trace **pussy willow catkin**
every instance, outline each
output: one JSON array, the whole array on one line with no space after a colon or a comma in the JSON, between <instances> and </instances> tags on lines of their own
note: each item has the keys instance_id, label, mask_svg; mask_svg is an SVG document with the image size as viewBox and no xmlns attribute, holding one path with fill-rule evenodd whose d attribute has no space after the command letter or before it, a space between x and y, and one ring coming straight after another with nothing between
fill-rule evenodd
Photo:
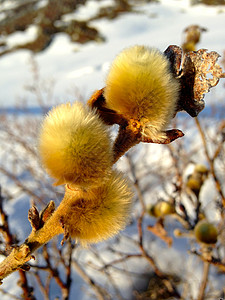
<instances>
[{"instance_id":1,"label":"pussy willow catkin","mask_svg":"<svg viewBox=\"0 0 225 300\"><path fill-rule=\"evenodd\" d=\"M112 161L112 149L109 134L107 128L98 117L96 113L82 103L76 102L73 104L62 104L52 109L48 114L44 120L40 131L39 142L39 151L42 162L47 171L56 181L56 185L68 183L75 185L86 187L100 184L111 171Z\"/></svg>"},{"instance_id":2,"label":"pussy willow catkin","mask_svg":"<svg viewBox=\"0 0 225 300\"><path fill-rule=\"evenodd\" d=\"M56 234L64 233L80 242L84 246L92 243L96 243L112 237L125 227L130 219L131 213L133 192L129 181L120 173L116 171L113 171L104 182L100 186L92 188L87 191L83 189L73 189L68 185L66 186L65 195L59 206L43 227L39 231L35 232L35 241L42 244L46 242ZM34 242L31 236L30 241Z\"/></svg>"},{"instance_id":3,"label":"pussy willow catkin","mask_svg":"<svg viewBox=\"0 0 225 300\"><path fill-rule=\"evenodd\" d=\"M81 244L85 245L91 243L95 243L112 237L125 227L130 218L133 194L131 186L128 180L120 173L113 171L112 173L102 185L87 191L82 190L74 191L67 187L64 198L58 211L58 218L63 220L65 229L69 234L72 237L80 241Z\"/></svg>"},{"instance_id":4,"label":"pussy willow catkin","mask_svg":"<svg viewBox=\"0 0 225 300\"><path fill-rule=\"evenodd\" d=\"M179 89L179 82L173 76L171 72L169 62L165 55L156 49L137 45L122 51L115 59L112 64L106 79L106 85L104 93L106 101L108 107L129 118L139 120L143 127L143 134L147 135L153 140L162 140L166 137L163 132L169 123L174 114L178 97Z\"/></svg>"}]
</instances>

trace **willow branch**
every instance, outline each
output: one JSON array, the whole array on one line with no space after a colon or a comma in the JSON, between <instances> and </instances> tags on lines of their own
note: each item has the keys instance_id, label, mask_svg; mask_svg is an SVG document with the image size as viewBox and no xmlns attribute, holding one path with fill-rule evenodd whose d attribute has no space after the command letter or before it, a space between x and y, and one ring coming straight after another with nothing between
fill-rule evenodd
<instances>
[{"instance_id":1,"label":"willow branch","mask_svg":"<svg viewBox=\"0 0 225 300\"><path fill-rule=\"evenodd\" d=\"M189 252L197 256L203 261L211 264L218 268L223 272L225 272L225 264L219 259L212 256L211 257L207 257L203 255L202 255L196 251L193 251Z\"/></svg>"},{"instance_id":2,"label":"willow branch","mask_svg":"<svg viewBox=\"0 0 225 300\"><path fill-rule=\"evenodd\" d=\"M63 233L63 229L60 224L57 220L57 213L60 206L44 224L43 227L38 230L33 229L30 235L23 244L14 248L11 252L0 264L0 283L6 277L15 271L22 268L26 263L34 257L33 252L40 247L45 244L55 236L59 234Z\"/></svg>"},{"instance_id":3,"label":"willow branch","mask_svg":"<svg viewBox=\"0 0 225 300\"><path fill-rule=\"evenodd\" d=\"M207 286L209 271L210 265L208 262L204 262L203 272L203 276L201 285L199 290L199 294L197 300L204 300L204 299L205 290Z\"/></svg>"},{"instance_id":4,"label":"willow branch","mask_svg":"<svg viewBox=\"0 0 225 300\"><path fill-rule=\"evenodd\" d=\"M207 160L209 164L210 170L215 182L216 188L221 197L223 206L225 207L225 196L223 192L221 184L216 174L215 168L214 165L214 159L210 157L210 155L208 149L206 138L204 132L200 123L199 119L196 116L195 121L200 134L204 148L205 153Z\"/></svg>"},{"instance_id":5,"label":"willow branch","mask_svg":"<svg viewBox=\"0 0 225 300\"><path fill-rule=\"evenodd\" d=\"M14 237L11 233L8 222L8 216L3 209L3 198L1 194L1 186L0 189L0 212L2 223L1 230L4 236L5 241L6 245L6 249L11 247L15 242L17 242ZM30 267L26 264L21 267L23 268L19 270L19 274L20 280L19 278L18 284L21 288L23 292L23 297L25 297L27 299L35 299L33 295L32 296L33 288L28 285L28 283L25 271L28 270L29 270Z\"/></svg>"},{"instance_id":6,"label":"willow branch","mask_svg":"<svg viewBox=\"0 0 225 300\"><path fill-rule=\"evenodd\" d=\"M104 300L105 291L99 286L94 282L94 280L89 277L80 266L74 259L72 262L73 269L74 268L83 280L90 286L91 286L95 293L98 300Z\"/></svg>"}]
</instances>

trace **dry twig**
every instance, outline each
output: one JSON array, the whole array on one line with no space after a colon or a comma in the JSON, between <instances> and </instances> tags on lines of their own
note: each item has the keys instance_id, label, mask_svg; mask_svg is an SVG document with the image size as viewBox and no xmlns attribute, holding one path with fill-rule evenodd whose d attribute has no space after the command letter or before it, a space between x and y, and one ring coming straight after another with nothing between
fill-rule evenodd
<instances>
[{"instance_id":1,"label":"dry twig","mask_svg":"<svg viewBox=\"0 0 225 300\"><path fill-rule=\"evenodd\" d=\"M198 118L195 118L195 121L201 137L205 153L210 169L210 170L215 182L216 188L221 197L221 200L224 207L225 207L225 196L222 189L222 186L218 177L216 173L214 162L217 155L214 154L212 158L210 156L208 149L206 138L205 134L203 130L200 122Z\"/></svg>"}]
</instances>

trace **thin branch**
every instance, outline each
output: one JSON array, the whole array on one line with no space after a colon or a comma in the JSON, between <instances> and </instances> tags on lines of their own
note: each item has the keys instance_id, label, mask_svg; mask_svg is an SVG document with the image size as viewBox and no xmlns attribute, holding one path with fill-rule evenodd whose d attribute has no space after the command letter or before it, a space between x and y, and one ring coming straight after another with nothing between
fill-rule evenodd
<instances>
[{"instance_id":1,"label":"thin branch","mask_svg":"<svg viewBox=\"0 0 225 300\"><path fill-rule=\"evenodd\" d=\"M36 279L37 282L42 293L45 300L49 300L49 289L45 286L44 286L38 273L36 272L33 273L33 274Z\"/></svg>"},{"instance_id":2,"label":"thin branch","mask_svg":"<svg viewBox=\"0 0 225 300\"><path fill-rule=\"evenodd\" d=\"M34 251L45 244L55 236L63 232L61 225L57 220L57 212L48 219L46 223L44 223L43 227L38 230L33 229L29 237L25 241L22 245L14 247L11 252L0 264L0 283L3 279L9 275L13 272L19 269L31 259L35 257L32 254Z\"/></svg>"},{"instance_id":3,"label":"thin branch","mask_svg":"<svg viewBox=\"0 0 225 300\"><path fill-rule=\"evenodd\" d=\"M142 192L140 188L139 181L136 175L135 168L131 158L129 154L126 155L128 161L133 178L135 188L136 188L138 194L138 198L142 206L142 212L139 218L138 217L138 222L137 227L138 225L139 241L139 247L143 256L143 258L144 256L153 268L155 272L158 276L162 276L162 274L160 270L158 268L153 258L148 254L144 248L143 243L143 236L142 223L143 219L146 209Z\"/></svg>"},{"instance_id":4,"label":"thin branch","mask_svg":"<svg viewBox=\"0 0 225 300\"><path fill-rule=\"evenodd\" d=\"M101 255L98 251L97 252L93 246L92 251L92 252L95 256L95 262L96 260L97 259L103 266L104 264L103 268L98 269L100 268L96 266L95 265L95 270L99 271L100 272L104 272L104 273L107 277L107 282L111 282L110 283L113 288L115 292L116 297L118 300L122 300L125 298L123 298L119 289L115 281L114 274L110 274L112 273L108 270L108 267L105 267L105 262ZM90 266L90 263L88 263L88 266ZM111 250L110 248L109 250ZM110 265L109 266L110 268Z\"/></svg>"},{"instance_id":5,"label":"thin branch","mask_svg":"<svg viewBox=\"0 0 225 300\"><path fill-rule=\"evenodd\" d=\"M128 254L120 258L114 260L106 264L102 267L99 269L102 270L106 268L109 268L116 264L119 264L129 259L134 258L138 258L136 257L140 258L144 256L141 254Z\"/></svg>"},{"instance_id":6,"label":"thin branch","mask_svg":"<svg viewBox=\"0 0 225 300\"><path fill-rule=\"evenodd\" d=\"M6 249L9 248L16 242L15 239L11 233L8 222L8 216L3 209L3 198L1 192L1 186L0 189L0 213L2 221L1 231L2 231L6 244ZM33 295L32 296L33 288L30 287L28 283L26 274L24 270L20 269L19 272L19 277L20 277L19 281L19 285L21 288L23 292L23 295L24 299L31 300L31 299L34 300L35 299ZM20 266L26 268L24 269L29 269L29 266L23 265L25 266Z\"/></svg>"},{"instance_id":7,"label":"thin branch","mask_svg":"<svg viewBox=\"0 0 225 300\"><path fill-rule=\"evenodd\" d=\"M38 196L30 189L25 186L15 175L7 170L1 166L0 167L0 172L1 172L8 177L13 180L18 187L22 189L21 190L25 192L35 200L40 201L42 201L42 199Z\"/></svg>"},{"instance_id":8,"label":"thin branch","mask_svg":"<svg viewBox=\"0 0 225 300\"><path fill-rule=\"evenodd\" d=\"M209 273L210 265L208 262L204 262L203 272L203 276L201 284L199 291L198 297L197 300L204 300L204 296L206 287L207 287L208 277Z\"/></svg>"},{"instance_id":9,"label":"thin branch","mask_svg":"<svg viewBox=\"0 0 225 300\"><path fill-rule=\"evenodd\" d=\"M69 299L70 288L72 283L72 274L71 270L72 266L72 256L74 248L74 244L72 243L71 239L68 239L67 247L68 249L68 263L65 259L62 254L62 253L61 249L58 249L56 244L55 246L55 250L59 253L60 260L63 265L65 268L66 277L65 284L67 291L66 293L64 290L64 297L65 300Z\"/></svg>"},{"instance_id":10,"label":"thin branch","mask_svg":"<svg viewBox=\"0 0 225 300\"><path fill-rule=\"evenodd\" d=\"M100 286L95 283L95 281L88 276L81 267L74 259L72 262L72 265L73 267L80 276L94 291L98 300L103 300L105 299L106 291L101 288Z\"/></svg>"},{"instance_id":11,"label":"thin branch","mask_svg":"<svg viewBox=\"0 0 225 300\"><path fill-rule=\"evenodd\" d=\"M68 291L68 296L70 291L72 280L71 276L72 274L71 270L72 264L72 257L74 246L72 243L71 238L68 243L67 243L68 245L69 250L68 248L68 250L69 254L68 252L69 257L67 265L65 265L66 271L66 284Z\"/></svg>"},{"instance_id":12,"label":"thin branch","mask_svg":"<svg viewBox=\"0 0 225 300\"><path fill-rule=\"evenodd\" d=\"M25 271L21 270L17 271L19 272L20 279L19 280L19 285L23 291L23 299L30 300L35 300L36 298L32 295L33 291L33 288L31 287L29 287L27 278L26 273Z\"/></svg>"},{"instance_id":13,"label":"thin branch","mask_svg":"<svg viewBox=\"0 0 225 300\"><path fill-rule=\"evenodd\" d=\"M9 293L3 289L0 288L0 292L4 295L6 295L10 297L10 299L21 300L23 299L21 298L16 296Z\"/></svg>"},{"instance_id":14,"label":"thin branch","mask_svg":"<svg viewBox=\"0 0 225 300\"><path fill-rule=\"evenodd\" d=\"M43 248L43 256L45 260L47 265L47 269L48 271L55 280L57 284L58 284L61 289L63 298L65 300L67 300L69 296L68 289L66 285L62 280L59 275L59 273L55 266L54 268L50 260L50 258L46 244Z\"/></svg>"},{"instance_id":15,"label":"thin branch","mask_svg":"<svg viewBox=\"0 0 225 300\"><path fill-rule=\"evenodd\" d=\"M217 267L223 272L225 272L225 264L219 259L212 256L208 257L207 257L204 255L202 255L196 251L193 251L189 252L199 257L202 261L207 262Z\"/></svg>"},{"instance_id":16,"label":"thin branch","mask_svg":"<svg viewBox=\"0 0 225 300\"><path fill-rule=\"evenodd\" d=\"M168 144L167 147L169 151L169 153L172 159L174 167L175 167L175 177L176 175L175 186L176 188L175 193L176 191L179 195L180 196L182 189L183 183L183 179L181 169L179 166L179 162L180 152L179 154L180 146L178 149L176 154L175 149L173 145L172 144Z\"/></svg>"},{"instance_id":17,"label":"thin branch","mask_svg":"<svg viewBox=\"0 0 225 300\"><path fill-rule=\"evenodd\" d=\"M140 187L139 180L136 175L135 165L134 164L132 160L130 155L128 154L126 154L126 156L130 169L133 179L133 183L135 188L136 188L138 196L138 198L141 204L143 211L146 211L146 206L144 200L143 194Z\"/></svg>"},{"instance_id":18,"label":"thin branch","mask_svg":"<svg viewBox=\"0 0 225 300\"><path fill-rule=\"evenodd\" d=\"M3 202L4 198L2 197L1 190L1 185L0 188L0 212L2 224L0 227L0 231L1 231L4 237L5 242L6 244L6 248L14 244L15 240L15 239L11 233L9 227L8 220L8 216L3 209Z\"/></svg>"},{"instance_id":19,"label":"thin branch","mask_svg":"<svg viewBox=\"0 0 225 300\"><path fill-rule=\"evenodd\" d=\"M207 160L208 161L211 173L214 179L217 190L221 197L223 206L225 207L225 196L224 196L221 184L216 174L215 168L214 165L214 159L210 157L210 156L207 145L206 137L201 125L201 124L198 118L196 116L195 121L200 134L204 148L205 153Z\"/></svg>"},{"instance_id":20,"label":"thin branch","mask_svg":"<svg viewBox=\"0 0 225 300\"><path fill-rule=\"evenodd\" d=\"M142 254L153 268L155 272L159 277L163 277L163 273L160 271L155 262L153 258L148 254L143 245L143 234L142 225L144 214L144 212L143 211L141 215L138 219L138 224L139 242L139 247L141 251Z\"/></svg>"}]
</instances>

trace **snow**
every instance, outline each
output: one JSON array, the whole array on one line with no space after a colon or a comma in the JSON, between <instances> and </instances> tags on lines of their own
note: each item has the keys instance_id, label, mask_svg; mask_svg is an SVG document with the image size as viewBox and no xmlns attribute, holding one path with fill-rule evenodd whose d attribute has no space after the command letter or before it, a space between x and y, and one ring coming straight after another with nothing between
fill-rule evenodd
<instances>
[{"instance_id":1,"label":"snow","mask_svg":"<svg viewBox=\"0 0 225 300\"><path fill-rule=\"evenodd\" d=\"M96 27L107 41L102 43L92 42L82 45L70 42L69 38L64 34L58 34L49 48L38 54L33 54L27 50L20 50L0 57L0 70L1 74L0 85L0 113L2 108L13 108L22 96L26 95L28 107L37 107L37 101L34 97L30 97L23 88L31 82L30 65L30 60L34 59L39 69L41 78L45 80L55 80L54 94L58 102L74 101L77 96L87 100L94 90L104 87L104 80L111 62L117 53L125 47L136 44L143 44L156 47L163 51L171 44L180 45L182 41L182 32L188 25L195 24L206 27L208 31L203 33L198 47L216 51L222 55L224 50L225 7L221 6L190 5L188 0L161 0L160 3L139 4L136 8L138 12L125 13L113 20L102 19L90 22L92 26ZM193 279L189 283L195 299L202 272L202 264L198 264L196 258L190 256L185 262L181 252L188 249L188 242L175 239L174 245L170 250L160 241L155 240L151 235L146 239L146 243L150 243L154 240L151 247L152 255L157 256L159 248L164 259L159 261L162 270L169 268L180 274L186 269L187 280ZM20 219L25 220L30 203L28 198L21 196L23 201L19 198L7 205L10 221L21 239L25 238L30 230L29 223L21 223ZM94 16L99 7L107 6L113 1L87 1L86 6L80 6L76 12L63 17L63 20L70 20L74 18L81 21ZM31 26L23 33L15 33L6 39L14 46L32 40L36 33L36 26ZM137 162L147 157L151 157L149 164L152 168L152 161L157 161L157 157L162 154L167 156L159 145L152 145L150 149L145 144L140 151ZM213 190L213 183L209 180L206 188L202 190L207 200L204 205L212 208L209 217L213 220L218 218L213 209L213 201L215 194ZM212 92L213 97L207 95L207 105L212 104L218 98L220 103L224 103L224 88L222 82ZM129 291L130 283L127 275L114 270L115 280L120 283L123 296ZM3 288L13 294L17 294L22 291L14 284L17 280L17 274L14 274L5 280ZM85 300L89 299L88 293L84 293L80 287L83 282L77 275L72 292ZM185 135L185 140L187 144L194 139L196 143L200 143L192 123ZM101 244L95 248L103 248L103 259L110 262L114 259L111 252L107 252ZM137 237L136 227L129 226L123 234L132 235L133 240ZM143 271L146 267L146 262L141 265L139 260L135 261L129 266L134 270L138 267ZM127 171L126 159L124 156L117 165L122 171ZM7 0L1 9L10 9L15 5L14 1ZM143 185L150 183L150 187L156 185L157 179L148 177ZM134 243L128 250L127 243L123 243L121 250L135 252ZM169 169L171 162L165 159L160 166ZM82 249L81 257L85 261L85 255L90 256L90 252ZM188 116L180 114L181 118L189 120L188 125L192 122ZM214 285L221 286L222 280L218 280ZM2 295L1 300L9 300L8 296ZM142 166L140 162L137 172L142 172ZM90 274L95 278L96 272L89 270ZM199 153L195 153L194 158L203 156ZM53 292L52 297L57 296L57 291ZM46 96L45 103L49 103ZM159 196L159 191L154 190ZM146 203L152 201L147 199ZM176 264L171 263L175 260Z\"/></svg>"},{"instance_id":2,"label":"snow","mask_svg":"<svg viewBox=\"0 0 225 300\"><path fill-rule=\"evenodd\" d=\"M208 7L203 5L189 6L187 1L162 1L162 3L151 3L137 7L139 12L123 14L114 20L100 19L90 23L97 28L106 39L105 43L90 42L84 45L75 44L70 42L69 38L64 34L58 34L50 47L41 53L34 55L36 61L41 72L45 78L54 78L56 85L55 93L59 96L60 99L67 98L67 90L72 86L77 88L85 98L89 97L93 91L104 86L104 79L106 75L107 67L118 52L124 48L134 44L144 44L159 48L162 52L171 44L181 45L182 39L182 30L191 24L197 24L208 29L203 35L198 47L216 51L222 55L223 51L223 40L225 20L223 7ZM23 86L29 79L29 58L32 54L27 50L21 50L0 58L0 68L2 76L0 85L1 89L0 100L0 106L7 106L14 105L18 96L24 93ZM28 29L24 36L24 41L31 37L31 33L35 34L35 28ZM22 34L15 33L15 43L10 39L11 44L17 43L18 38L22 43ZM94 5L93 1L87 1L86 10ZM36 103L29 103L30 106L36 106ZM79 10L84 10L83 5Z\"/></svg>"},{"instance_id":3,"label":"snow","mask_svg":"<svg viewBox=\"0 0 225 300\"><path fill-rule=\"evenodd\" d=\"M80 5L76 11L65 16L63 16L62 20L65 21L73 20L75 19L79 21L85 21L93 17L98 13L100 7L101 8L106 7L114 4L112 0L104 0L97 2L94 0L90 0L85 4L87 5Z\"/></svg>"},{"instance_id":4,"label":"snow","mask_svg":"<svg viewBox=\"0 0 225 300\"><path fill-rule=\"evenodd\" d=\"M11 48L15 46L19 45L23 43L26 43L31 42L35 40L37 35L37 31L38 27L34 25L30 25L24 32L16 32L11 34L7 39L8 44Z\"/></svg>"}]
</instances>

